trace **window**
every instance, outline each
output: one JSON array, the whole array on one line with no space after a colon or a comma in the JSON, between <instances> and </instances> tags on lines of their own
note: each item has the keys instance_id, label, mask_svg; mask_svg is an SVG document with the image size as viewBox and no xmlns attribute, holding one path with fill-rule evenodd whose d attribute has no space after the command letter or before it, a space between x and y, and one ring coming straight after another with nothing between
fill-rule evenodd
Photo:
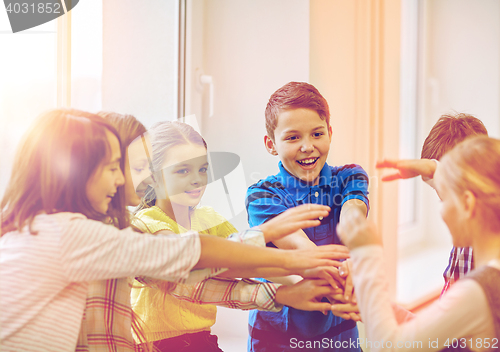
<instances>
[{"instance_id":1,"label":"window","mask_svg":"<svg viewBox=\"0 0 500 352\"><path fill-rule=\"evenodd\" d=\"M44 111L55 107L57 103L57 20L52 21L28 30L13 34L5 11L0 11L0 46L2 50L0 62L0 149L2 153L0 160L0 197L3 196L11 171L16 148L22 136L35 117Z\"/></svg>"},{"instance_id":2,"label":"window","mask_svg":"<svg viewBox=\"0 0 500 352\"><path fill-rule=\"evenodd\" d=\"M399 181L398 265L397 276L397 301L410 309L438 295L443 285L442 274L446 266L451 245L446 230L441 228L440 233L428 233L435 222L442 222L436 206L437 198L433 190L422 182L419 177L408 180ZM428 132L427 127L429 120L437 121L438 116L432 118L426 114L426 91L428 86L427 67L427 56L429 52L427 36L428 14L425 1L403 1L401 17L401 84L400 109L400 158L420 158L420 150ZM444 238L444 242L435 241L437 237Z\"/></svg>"},{"instance_id":3,"label":"window","mask_svg":"<svg viewBox=\"0 0 500 352\"><path fill-rule=\"evenodd\" d=\"M133 114L148 127L160 120L174 120L178 114L179 8L183 1L175 0L162 1L154 7L145 7L141 2L124 2L120 0L94 0L79 2L69 13L42 25L13 34L5 11L0 11L0 46L2 50L0 61L0 147L2 154L0 161L0 198L4 194L10 175L16 147L27 127L42 112L60 106L68 106L92 112L104 110Z\"/></svg>"},{"instance_id":4,"label":"window","mask_svg":"<svg viewBox=\"0 0 500 352\"><path fill-rule=\"evenodd\" d=\"M102 0L94 0L92 1L80 1L73 11L71 11L71 85L70 89L71 103L72 108L95 112L102 110L102 77L103 43Z\"/></svg>"},{"instance_id":5,"label":"window","mask_svg":"<svg viewBox=\"0 0 500 352\"><path fill-rule=\"evenodd\" d=\"M483 121L490 135L497 138L500 134L500 127L498 98L500 94L500 68L498 64L500 57L500 2L492 0L479 2L471 0L457 2L449 0L403 0L402 4L401 101L400 157L419 158L420 150L427 135L440 116L454 111L472 114ZM442 273L446 267L452 244L448 230L439 215L440 209L438 198L433 190L417 178L413 181L400 181L400 198L399 202L400 216L398 240L399 244L398 281L398 301L412 305L429 298L439 292L443 285Z\"/></svg>"}]
</instances>

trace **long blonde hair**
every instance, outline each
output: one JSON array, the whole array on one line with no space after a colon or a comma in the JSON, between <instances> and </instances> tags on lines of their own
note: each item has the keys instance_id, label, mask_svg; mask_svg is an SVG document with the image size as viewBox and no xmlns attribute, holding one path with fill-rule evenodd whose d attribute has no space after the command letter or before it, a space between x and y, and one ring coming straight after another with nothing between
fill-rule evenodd
<instances>
[{"instance_id":1,"label":"long blonde hair","mask_svg":"<svg viewBox=\"0 0 500 352\"><path fill-rule=\"evenodd\" d=\"M481 215L484 219L485 224L491 231L500 232L500 140L495 139L483 136L469 138L459 144L444 156L440 167L443 175L454 192L460 194L467 190L473 193L481 210Z\"/></svg>"},{"instance_id":2,"label":"long blonde hair","mask_svg":"<svg viewBox=\"0 0 500 352\"><path fill-rule=\"evenodd\" d=\"M158 174L161 170L162 166L169 151L173 147L180 145L193 144L203 146L207 149L207 144L201 135L191 126L187 124L175 121L166 121L155 124L149 131L151 146L151 152L152 156L151 165L153 175L158 179L161 179ZM156 205L157 196L154 187L148 187L145 197L141 200L141 205L137 208L136 213L143 209ZM155 290L155 294L164 296L172 291L176 288L177 284L172 282L164 281L156 283L154 288L149 287ZM146 286L136 282L136 288L142 288ZM149 307L146 309L161 309L164 307ZM140 218L136 217L133 221L142 222Z\"/></svg>"},{"instance_id":3,"label":"long blonde hair","mask_svg":"<svg viewBox=\"0 0 500 352\"><path fill-rule=\"evenodd\" d=\"M194 128L187 124L175 121L166 121L155 124L149 131L151 141L152 155L151 166L153 175L160 172L166 156L172 147L183 144L194 144L206 147L207 149L207 144L203 138ZM155 205L157 196L153 187L148 187L146 194L136 212ZM157 179L161 179L158 174Z\"/></svg>"},{"instance_id":4,"label":"long blonde hair","mask_svg":"<svg viewBox=\"0 0 500 352\"><path fill-rule=\"evenodd\" d=\"M115 128L119 135L122 143L122 155L125 155L124 152L128 146L132 143L132 141L143 134L147 132L147 130L143 124L134 116L129 114L122 114L114 112L109 112L101 111L96 114L104 119Z\"/></svg>"}]
</instances>

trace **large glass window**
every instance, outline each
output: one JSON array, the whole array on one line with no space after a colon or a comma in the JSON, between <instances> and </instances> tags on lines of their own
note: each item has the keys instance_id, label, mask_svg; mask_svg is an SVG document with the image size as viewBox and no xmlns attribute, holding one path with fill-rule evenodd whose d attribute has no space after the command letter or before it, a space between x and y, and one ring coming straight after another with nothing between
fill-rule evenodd
<instances>
[{"instance_id":1,"label":"large glass window","mask_svg":"<svg viewBox=\"0 0 500 352\"><path fill-rule=\"evenodd\" d=\"M0 149L1 153L0 162L0 196L3 196L11 171L15 150L23 134L36 116L45 110L55 108L57 101L57 74L56 70L57 42L57 19L34 28L13 34L5 11L0 11L0 46L2 50L0 57Z\"/></svg>"},{"instance_id":2,"label":"large glass window","mask_svg":"<svg viewBox=\"0 0 500 352\"><path fill-rule=\"evenodd\" d=\"M103 43L102 0L94 0L90 1L80 1L73 11L71 11L71 106L75 108L89 111L96 112L102 109L102 77Z\"/></svg>"},{"instance_id":3,"label":"large glass window","mask_svg":"<svg viewBox=\"0 0 500 352\"><path fill-rule=\"evenodd\" d=\"M500 68L498 64L500 56L500 3L495 0L476 1L472 0L457 1L449 0L402 0L401 81L400 158L418 158L425 139L441 115L459 112L471 114L482 120L492 137L500 136L500 106L497 101L500 94ZM399 257L398 270L398 301L413 306L439 294L444 282L442 276L447 264L452 244L448 229L441 219L439 200L434 190L417 178L400 182L398 250Z\"/></svg>"},{"instance_id":4,"label":"large glass window","mask_svg":"<svg viewBox=\"0 0 500 352\"><path fill-rule=\"evenodd\" d=\"M23 134L34 119L42 112L60 106L67 106L92 112L104 110L133 114L148 127L160 120L173 120L178 117L179 61L179 15L181 0L163 1L153 8L140 2L125 2L121 0L93 0L79 2L69 13L42 25L13 34L6 11L0 11L0 46L2 50L0 57L0 172L0 198L4 193L11 171L16 148Z\"/></svg>"}]
</instances>

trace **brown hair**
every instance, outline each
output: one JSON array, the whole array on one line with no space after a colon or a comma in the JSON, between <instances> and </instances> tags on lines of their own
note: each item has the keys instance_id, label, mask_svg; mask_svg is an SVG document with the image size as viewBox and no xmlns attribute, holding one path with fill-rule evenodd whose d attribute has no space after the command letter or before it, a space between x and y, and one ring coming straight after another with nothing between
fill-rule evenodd
<instances>
[{"instance_id":1,"label":"brown hair","mask_svg":"<svg viewBox=\"0 0 500 352\"><path fill-rule=\"evenodd\" d=\"M301 108L313 110L319 115L321 119L326 121L327 127L328 129L330 125L330 116L329 107L327 101L313 85L303 82L289 82L272 94L266 107L265 114L267 135L274 141L274 132L277 126L279 114L287 110L293 110Z\"/></svg>"},{"instance_id":2,"label":"brown hair","mask_svg":"<svg viewBox=\"0 0 500 352\"><path fill-rule=\"evenodd\" d=\"M104 111L96 113L116 129L121 141L121 151L122 159L125 159L127 148L134 140L147 132L145 126L132 115L128 114L121 114L113 112L105 112ZM125 187L119 187L117 190L117 194L126 202L126 194ZM134 230L140 232L135 226L131 226Z\"/></svg>"},{"instance_id":3,"label":"brown hair","mask_svg":"<svg viewBox=\"0 0 500 352\"><path fill-rule=\"evenodd\" d=\"M454 146L470 136L479 135L488 135L487 131L483 123L478 119L471 115L463 113L443 114L434 126L433 126L422 147L421 158L430 159L435 159L439 160L443 155L454 147Z\"/></svg>"},{"instance_id":4,"label":"brown hair","mask_svg":"<svg viewBox=\"0 0 500 352\"><path fill-rule=\"evenodd\" d=\"M145 126L132 115L128 114L121 114L113 112L107 112L101 111L96 114L104 119L116 129L120 137L121 142L121 154L123 159L126 154L127 147L131 144L133 140L147 132ZM148 341L143 327L144 323L140 318L136 312L132 309L131 327L133 332L141 345L142 349L149 352L156 351L151 341ZM117 190L117 194L120 194L125 200L125 188L120 186ZM131 227L138 232L143 232L138 228L131 223ZM135 286L129 284L131 288Z\"/></svg>"},{"instance_id":5,"label":"brown hair","mask_svg":"<svg viewBox=\"0 0 500 352\"><path fill-rule=\"evenodd\" d=\"M120 137L122 144L122 155L125 155L124 152L134 139L147 132L145 126L132 115L128 114L121 114L113 112L107 112L101 111L96 114L104 119L116 129Z\"/></svg>"},{"instance_id":6,"label":"brown hair","mask_svg":"<svg viewBox=\"0 0 500 352\"><path fill-rule=\"evenodd\" d=\"M481 215L484 219L484 224L492 231L500 232L500 140L495 139L484 136L475 136L467 139L459 144L448 153L446 155L441 162L440 169L453 191L458 194L462 194L464 191L469 190L475 195L477 203L481 210Z\"/></svg>"},{"instance_id":7,"label":"brown hair","mask_svg":"<svg viewBox=\"0 0 500 352\"><path fill-rule=\"evenodd\" d=\"M42 211L48 214L60 212L72 212L81 213L93 220L104 221L108 215L112 218L118 228L128 227L129 222L123 197L117 196L113 197L107 215L100 213L93 209L86 195L86 184L101 162L110 152L106 131L111 131L120 141L117 131L99 116L82 111L71 109L58 109L46 112L38 118L24 136L16 152L12 173L1 204L1 235L11 231L20 230L26 225L30 227L35 216ZM123 157L120 165L123 171Z\"/></svg>"}]
</instances>

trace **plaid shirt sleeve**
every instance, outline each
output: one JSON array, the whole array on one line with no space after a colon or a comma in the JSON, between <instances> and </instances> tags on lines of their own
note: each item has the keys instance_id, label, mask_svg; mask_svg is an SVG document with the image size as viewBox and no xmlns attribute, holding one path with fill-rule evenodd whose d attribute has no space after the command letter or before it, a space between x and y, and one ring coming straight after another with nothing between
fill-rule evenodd
<instances>
[{"instance_id":1,"label":"plaid shirt sleeve","mask_svg":"<svg viewBox=\"0 0 500 352\"><path fill-rule=\"evenodd\" d=\"M252 245L263 247L266 247L265 239L262 231L256 227L249 229L240 233L235 233L229 236L227 239L236 242Z\"/></svg>"},{"instance_id":2,"label":"plaid shirt sleeve","mask_svg":"<svg viewBox=\"0 0 500 352\"><path fill-rule=\"evenodd\" d=\"M256 309L276 312L282 310L282 305L276 303L275 300L277 290L280 285L273 283L266 283L249 279L237 280L217 277L208 279L193 285L178 284L173 292L169 292L178 299L200 304L211 304L230 308L243 310ZM265 240L262 232L257 228L253 228L242 232L233 234L227 239L236 242L265 247Z\"/></svg>"},{"instance_id":3,"label":"plaid shirt sleeve","mask_svg":"<svg viewBox=\"0 0 500 352\"><path fill-rule=\"evenodd\" d=\"M134 343L131 330L133 315L130 303L130 287L128 278L106 280L90 282L89 285L85 310L75 352L106 352L111 351L134 352L142 351L142 348Z\"/></svg>"},{"instance_id":4,"label":"plaid shirt sleeve","mask_svg":"<svg viewBox=\"0 0 500 352\"><path fill-rule=\"evenodd\" d=\"M174 290L170 294L181 300L199 304L211 304L230 308L244 310L255 309L279 312L283 306L275 302L276 294L279 284L261 282L249 279L244 279L240 280L223 278L212 278L203 281L195 285L190 285L178 284Z\"/></svg>"},{"instance_id":5,"label":"plaid shirt sleeve","mask_svg":"<svg viewBox=\"0 0 500 352\"><path fill-rule=\"evenodd\" d=\"M443 295L451 286L455 282L464 277L474 268L473 261L473 253L471 247L453 247L453 248L450 254L449 263L443 275L445 282L441 295Z\"/></svg>"}]
</instances>

